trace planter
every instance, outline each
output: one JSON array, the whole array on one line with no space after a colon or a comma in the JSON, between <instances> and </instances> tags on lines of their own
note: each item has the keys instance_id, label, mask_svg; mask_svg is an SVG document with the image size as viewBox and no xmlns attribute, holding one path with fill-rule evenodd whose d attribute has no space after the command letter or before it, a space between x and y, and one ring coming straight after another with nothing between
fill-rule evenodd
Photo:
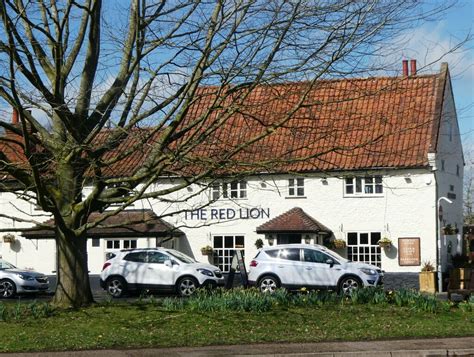
<instances>
[{"instance_id":1,"label":"planter","mask_svg":"<svg viewBox=\"0 0 474 357\"><path fill-rule=\"evenodd\" d=\"M213 248L209 246L205 246L207 247L202 247L201 250L202 255L212 256L213 254Z\"/></svg>"},{"instance_id":2,"label":"planter","mask_svg":"<svg viewBox=\"0 0 474 357\"><path fill-rule=\"evenodd\" d=\"M15 236L11 234L5 234L3 237L3 241L6 243L14 243L15 241Z\"/></svg>"},{"instance_id":3,"label":"planter","mask_svg":"<svg viewBox=\"0 0 474 357\"><path fill-rule=\"evenodd\" d=\"M335 239L337 240L332 241L332 247L335 249L342 249L346 248L346 243L345 241L340 239Z\"/></svg>"},{"instance_id":4,"label":"planter","mask_svg":"<svg viewBox=\"0 0 474 357\"><path fill-rule=\"evenodd\" d=\"M427 272L420 272L419 275L419 284L420 288L419 289L421 292L434 293L436 292L436 272L429 271Z\"/></svg>"}]
</instances>

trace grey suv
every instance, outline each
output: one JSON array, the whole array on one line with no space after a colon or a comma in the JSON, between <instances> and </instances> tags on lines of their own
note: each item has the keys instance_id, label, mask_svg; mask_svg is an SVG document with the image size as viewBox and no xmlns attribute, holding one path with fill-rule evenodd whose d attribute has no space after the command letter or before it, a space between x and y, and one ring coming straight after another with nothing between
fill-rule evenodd
<instances>
[{"instance_id":1,"label":"grey suv","mask_svg":"<svg viewBox=\"0 0 474 357\"><path fill-rule=\"evenodd\" d=\"M9 298L14 296L19 293L34 293L43 292L49 289L49 282L47 277L43 274L34 271L17 269L15 266L0 258L0 298Z\"/></svg>"}]
</instances>

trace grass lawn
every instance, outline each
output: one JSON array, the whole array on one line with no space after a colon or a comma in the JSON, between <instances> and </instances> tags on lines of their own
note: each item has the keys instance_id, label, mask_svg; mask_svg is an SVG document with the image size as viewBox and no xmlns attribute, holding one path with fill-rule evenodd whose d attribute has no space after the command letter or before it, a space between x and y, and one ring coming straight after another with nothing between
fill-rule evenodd
<instances>
[{"instance_id":1,"label":"grass lawn","mask_svg":"<svg viewBox=\"0 0 474 357\"><path fill-rule=\"evenodd\" d=\"M278 306L267 312L222 312L166 311L158 304L108 304L75 311L57 311L51 317L35 319L31 317L0 323L0 352L118 348L167 347L174 346L198 346L218 344L243 344L269 342L310 342L344 340L360 340L425 337L474 336L474 312L456 308L435 313L418 311L405 307L390 305L326 304L322 306L293 306L285 308Z\"/></svg>"}]
</instances>

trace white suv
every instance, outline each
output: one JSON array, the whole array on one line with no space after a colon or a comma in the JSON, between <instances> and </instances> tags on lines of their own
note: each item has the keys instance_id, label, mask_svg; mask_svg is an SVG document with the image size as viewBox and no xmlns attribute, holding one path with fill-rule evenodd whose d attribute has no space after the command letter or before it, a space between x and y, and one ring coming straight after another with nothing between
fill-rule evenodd
<instances>
[{"instance_id":1,"label":"white suv","mask_svg":"<svg viewBox=\"0 0 474 357\"><path fill-rule=\"evenodd\" d=\"M100 275L100 284L112 297L122 297L127 291L136 290L154 290L175 292L182 296L189 296L199 287L211 287L224 286L224 278L222 272L214 265L198 263L192 258L176 250L163 248L150 248L144 249L123 250L118 252L105 262Z\"/></svg>"},{"instance_id":2,"label":"white suv","mask_svg":"<svg viewBox=\"0 0 474 357\"><path fill-rule=\"evenodd\" d=\"M306 287L312 289L334 289L345 294L362 286L376 286L382 284L383 272L380 268L368 264L349 261L336 253L320 245L287 244L263 248L250 263L249 278L249 284L258 287L261 292L271 292L280 287L295 289Z\"/></svg>"}]
</instances>

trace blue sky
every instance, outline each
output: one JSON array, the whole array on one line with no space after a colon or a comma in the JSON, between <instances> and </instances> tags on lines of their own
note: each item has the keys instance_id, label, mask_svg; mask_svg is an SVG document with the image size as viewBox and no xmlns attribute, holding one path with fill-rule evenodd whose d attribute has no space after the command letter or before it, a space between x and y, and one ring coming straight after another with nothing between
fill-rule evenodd
<instances>
[{"instance_id":1,"label":"blue sky","mask_svg":"<svg viewBox=\"0 0 474 357\"><path fill-rule=\"evenodd\" d=\"M427 23L412 32L407 52L413 58L417 59L420 67L437 59L469 35L474 36L474 0L460 0L438 21ZM465 155L466 165L474 166L474 40L472 39L452 53L448 54L430 68L426 68L426 72L439 72L440 62L448 62L451 75L456 106ZM436 0L429 0L427 7L439 4Z\"/></svg>"}]
</instances>

